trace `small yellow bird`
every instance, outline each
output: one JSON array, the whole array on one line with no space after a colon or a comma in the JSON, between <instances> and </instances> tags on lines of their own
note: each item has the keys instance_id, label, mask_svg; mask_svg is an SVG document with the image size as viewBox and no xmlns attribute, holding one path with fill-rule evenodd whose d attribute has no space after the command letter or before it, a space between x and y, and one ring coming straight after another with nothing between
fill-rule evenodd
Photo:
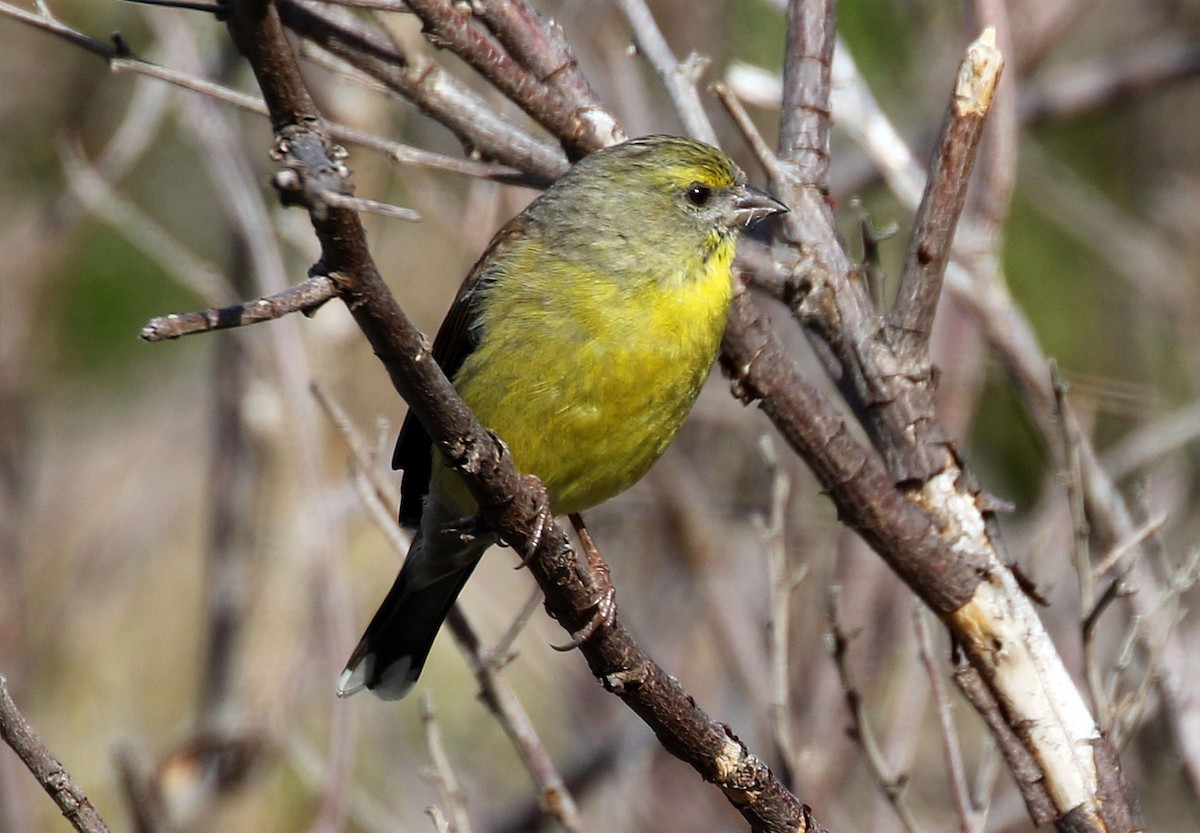
<instances>
[{"instance_id":1,"label":"small yellow bird","mask_svg":"<svg viewBox=\"0 0 1200 833\"><path fill-rule=\"evenodd\" d=\"M788 209L776 199L746 184L746 177L724 153L701 142L670 136L648 136L597 151L583 159L500 230L466 278L434 342L433 355L481 423L505 440L518 470L541 478L556 516L579 512L609 499L639 481L675 436L709 374L721 341L732 291L731 270L739 227ZM400 521L416 530L403 568L351 657L336 689L343 698L368 687L384 699L401 699L414 685L445 616L494 535L462 540L462 522L478 508L460 478L433 450L428 434L410 412L400 432L393 465L404 470Z\"/></svg>"}]
</instances>

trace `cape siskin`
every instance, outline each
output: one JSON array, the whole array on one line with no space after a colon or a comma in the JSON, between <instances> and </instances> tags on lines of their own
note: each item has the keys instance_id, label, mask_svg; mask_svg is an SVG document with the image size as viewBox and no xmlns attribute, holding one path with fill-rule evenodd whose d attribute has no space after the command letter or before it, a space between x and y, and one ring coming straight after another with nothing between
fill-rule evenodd
<instances>
[{"instance_id":1,"label":"cape siskin","mask_svg":"<svg viewBox=\"0 0 1200 833\"><path fill-rule=\"evenodd\" d=\"M746 184L745 175L719 150L694 140L652 135L601 150L585 158L500 230L466 279L435 340L432 354L481 423L505 440L518 470L541 478L556 516L581 511L613 497L639 480L674 438L709 373L721 341L731 295L731 269L739 227L786 210L782 203ZM403 568L351 657L337 685L340 697L368 688L387 700L403 697L414 685L445 615L494 536L464 541L454 525L477 510L461 479L434 453L429 436L410 412L400 432L393 465L404 470L400 521L416 531Z\"/></svg>"}]
</instances>

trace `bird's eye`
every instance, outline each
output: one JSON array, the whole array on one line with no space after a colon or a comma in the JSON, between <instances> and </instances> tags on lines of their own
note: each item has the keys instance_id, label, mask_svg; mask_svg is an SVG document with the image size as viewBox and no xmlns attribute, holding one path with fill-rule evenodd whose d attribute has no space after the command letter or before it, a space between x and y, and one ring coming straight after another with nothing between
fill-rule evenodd
<instances>
[{"instance_id":1,"label":"bird's eye","mask_svg":"<svg viewBox=\"0 0 1200 833\"><path fill-rule=\"evenodd\" d=\"M712 194L712 188L697 182L695 182L688 186L685 192L686 199L692 204L698 207L703 206L708 202Z\"/></svg>"}]
</instances>

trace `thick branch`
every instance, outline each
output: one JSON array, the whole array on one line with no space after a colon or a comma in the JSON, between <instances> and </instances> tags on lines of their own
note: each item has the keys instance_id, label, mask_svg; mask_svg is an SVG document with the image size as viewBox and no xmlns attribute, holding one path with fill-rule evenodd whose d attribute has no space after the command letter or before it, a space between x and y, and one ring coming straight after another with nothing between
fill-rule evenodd
<instances>
[{"instance_id":1,"label":"thick branch","mask_svg":"<svg viewBox=\"0 0 1200 833\"><path fill-rule=\"evenodd\" d=\"M420 56L410 58L401 52L385 34L362 23L352 16L337 13L347 11L307 0L279 0L276 4L281 17L288 28L375 79L416 106L452 131L463 143L469 152L548 179L556 178L567 169L567 157L552 146L536 139L499 116L478 96L435 64Z\"/></svg>"},{"instance_id":2,"label":"thick branch","mask_svg":"<svg viewBox=\"0 0 1200 833\"><path fill-rule=\"evenodd\" d=\"M478 26L471 11L466 7L451 0L409 0L408 5L423 21L426 37L436 46L448 48L464 60L559 139L567 149L569 158L576 159L613 141L614 137L611 126L606 135L598 135L592 123L563 95L509 55Z\"/></svg>"},{"instance_id":3,"label":"thick branch","mask_svg":"<svg viewBox=\"0 0 1200 833\"><path fill-rule=\"evenodd\" d=\"M855 438L837 411L800 372L746 289L742 288L735 293L721 354L721 367L732 380L735 394L744 402L757 402L800 457L808 464L838 509L839 519L860 534L936 613L948 615L969 599L984 565L983 560L956 550L942 539L937 520L909 499L893 483L879 456Z\"/></svg>"},{"instance_id":4,"label":"thick branch","mask_svg":"<svg viewBox=\"0 0 1200 833\"><path fill-rule=\"evenodd\" d=\"M795 166L792 172L797 183L811 186L823 191L827 185L830 117L830 80L835 34L834 0L790 0L787 13L787 35L779 148L781 158Z\"/></svg>"},{"instance_id":5,"label":"thick branch","mask_svg":"<svg viewBox=\"0 0 1200 833\"><path fill-rule=\"evenodd\" d=\"M580 69L574 53L563 35L562 29L556 22L541 15L524 0L490 0L485 3L472 4L472 12L480 18L510 55L535 74L539 81L560 92L571 104L577 114L591 125L599 144L606 144L623 139L624 132L605 108Z\"/></svg>"}]
</instances>

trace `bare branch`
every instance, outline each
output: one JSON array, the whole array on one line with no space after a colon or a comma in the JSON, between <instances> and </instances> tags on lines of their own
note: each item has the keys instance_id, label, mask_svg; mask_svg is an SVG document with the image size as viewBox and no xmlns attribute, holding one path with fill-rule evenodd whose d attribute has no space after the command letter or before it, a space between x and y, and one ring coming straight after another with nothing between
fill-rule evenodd
<instances>
[{"instance_id":1,"label":"bare branch","mask_svg":"<svg viewBox=\"0 0 1200 833\"><path fill-rule=\"evenodd\" d=\"M1049 70L1023 87L1019 101L1020 120L1023 124L1036 127L1049 121L1076 118L1103 108L1121 105L1152 91L1157 92L1173 82L1194 78L1200 71L1200 43L1167 37L1148 42L1123 44L1120 52Z\"/></svg>"},{"instance_id":2,"label":"bare branch","mask_svg":"<svg viewBox=\"0 0 1200 833\"><path fill-rule=\"evenodd\" d=\"M295 312L310 314L323 304L336 296L334 283L328 276L317 275L280 293L218 309L168 315L152 319L141 331L140 338L152 342L174 339L186 335L244 326L276 319Z\"/></svg>"},{"instance_id":3,"label":"bare branch","mask_svg":"<svg viewBox=\"0 0 1200 833\"><path fill-rule=\"evenodd\" d=\"M1052 822L1057 814L1038 762L1010 725L999 704L975 669L964 663L955 670L954 678L960 689L986 722L1007 762L1025 801L1026 807L1035 824L1040 825Z\"/></svg>"},{"instance_id":4,"label":"bare branch","mask_svg":"<svg viewBox=\"0 0 1200 833\"><path fill-rule=\"evenodd\" d=\"M408 0L408 5L424 22L423 32L434 45L450 49L558 138L567 149L569 158L578 158L619 138L611 129L615 123L610 123L607 131L597 132L594 120L590 118L597 110L580 110L554 87L545 83L507 53L478 26L470 9L449 0Z\"/></svg>"},{"instance_id":5,"label":"bare branch","mask_svg":"<svg viewBox=\"0 0 1200 833\"><path fill-rule=\"evenodd\" d=\"M436 719L436 715L431 696L425 691L420 698L421 718L425 731L426 746L431 762L429 777L436 786L445 814L445 828L450 833L472 833L473 829L466 811L466 794L455 776L441 740L441 734ZM438 816L430 814L437 824Z\"/></svg>"},{"instance_id":6,"label":"bare branch","mask_svg":"<svg viewBox=\"0 0 1200 833\"><path fill-rule=\"evenodd\" d=\"M20 712L9 695L6 678L0 673L0 737L18 756L44 789L51 797L74 828L81 833L108 833L109 829L82 789L49 750Z\"/></svg>"},{"instance_id":7,"label":"bare branch","mask_svg":"<svg viewBox=\"0 0 1200 833\"><path fill-rule=\"evenodd\" d=\"M670 97L688 135L714 145L718 144L715 132L705 112L697 90L697 83L708 62L694 53L682 64L677 60L644 0L617 0L632 29L639 51L645 56L660 78Z\"/></svg>"},{"instance_id":8,"label":"bare branch","mask_svg":"<svg viewBox=\"0 0 1200 833\"><path fill-rule=\"evenodd\" d=\"M746 403L757 402L795 451L806 461L839 510L842 521L861 535L935 610L950 612L965 603L983 565L974 561L977 553L951 549L940 537L933 518L896 488L878 455L855 438L838 411L805 379L744 287L736 289L721 356L722 370L731 378L735 394Z\"/></svg>"},{"instance_id":9,"label":"bare branch","mask_svg":"<svg viewBox=\"0 0 1200 833\"><path fill-rule=\"evenodd\" d=\"M116 44L108 44L90 37L62 23L50 15L47 9L39 4L39 14L4 2L0 2L0 15L19 21L34 28L56 36L90 53L110 61L122 54L120 49Z\"/></svg>"},{"instance_id":10,"label":"bare branch","mask_svg":"<svg viewBox=\"0 0 1200 833\"><path fill-rule=\"evenodd\" d=\"M835 39L835 14L832 0L809 2L802 0L790 0L787 11L787 34L779 147L781 158L793 165L796 184L813 187L822 192L826 189L829 163L830 89L831 68Z\"/></svg>"},{"instance_id":11,"label":"bare branch","mask_svg":"<svg viewBox=\"0 0 1200 833\"><path fill-rule=\"evenodd\" d=\"M916 630L919 657L929 679L930 687L937 709L946 767L962 833L974 833L982 829L984 819L977 816L972 804L957 732L952 715L952 706L933 652L932 637L927 612L920 608L915 608L913 617Z\"/></svg>"},{"instance_id":12,"label":"bare branch","mask_svg":"<svg viewBox=\"0 0 1200 833\"><path fill-rule=\"evenodd\" d=\"M847 656L850 637L842 623L839 607L839 587L833 587L830 591L828 614L829 618L830 650L836 665L851 719L852 728L850 735L858 746L875 782L884 794L907 833L918 833L922 829L904 797L908 777L902 773L892 774L870 726L863 702L863 697L850 670Z\"/></svg>"},{"instance_id":13,"label":"bare branch","mask_svg":"<svg viewBox=\"0 0 1200 833\"><path fill-rule=\"evenodd\" d=\"M624 132L604 106L581 71L574 53L556 22L541 15L525 0L491 0L485 3L473 4L471 9L484 23L511 56L527 68L543 83L562 94L583 121L591 126L596 142L603 145L624 139Z\"/></svg>"},{"instance_id":14,"label":"bare branch","mask_svg":"<svg viewBox=\"0 0 1200 833\"><path fill-rule=\"evenodd\" d=\"M471 152L547 179L557 178L568 167L565 155L499 117L480 98L443 70L422 56L405 56L385 34L365 25L344 10L308 0L282 0L277 6L282 19L290 29L370 76L411 102L455 133Z\"/></svg>"},{"instance_id":15,"label":"bare branch","mask_svg":"<svg viewBox=\"0 0 1200 833\"><path fill-rule=\"evenodd\" d=\"M985 121L1004 61L995 46L995 31L988 28L968 49L961 65L916 219L895 305L888 316L888 325L899 331L902 349L924 354L940 294L942 279L949 260L959 216L966 198L967 188Z\"/></svg>"},{"instance_id":16,"label":"bare branch","mask_svg":"<svg viewBox=\"0 0 1200 833\"><path fill-rule=\"evenodd\" d=\"M780 297L808 330L824 342L839 362L837 379L882 457L891 476L921 509L940 519L935 527L889 546L889 535L878 539L874 523L849 507L841 491L854 477L836 479L837 488L826 487L848 521L949 625L1024 743L1033 752L1049 790L1056 821L1062 826L1128 823L1137 812L1130 796L1120 790L1120 778L1109 782L1099 768L1114 759L1032 606L1005 565L991 516L991 503L979 493L969 472L963 469L937 418L933 398L933 379L927 364L899 354L881 335L867 289L838 236L830 208L819 192L802 181L787 177L773 183L794 211L782 218L782 235L795 253L777 256L785 276ZM813 460L832 456L828 442L837 434L810 397L797 394L801 381L782 384L774 377L784 368L760 327L751 340L742 331L755 320L736 296L725 341L727 354L737 347L738 359L726 355L726 369L739 383L740 394L762 398L763 407L824 482L829 464ZM940 567L952 558L936 554L938 536L949 533L958 560L969 551L978 561L978 570L955 589ZM1103 785L1118 791L1101 798L1096 791ZM810 446L804 436L823 438L824 444ZM893 528L903 511L884 524ZM915 516L913 532L923 524ZM1004 668L995 661L1003 653Z\"/></svg>"},{"instance_id":17,"label":"bare branch","mask_svg":"<svg viewBox=\"0 0 1200 833\"><path fill-rule=\"evenodd\" d=\"M528 714L500 669L508 653L506 642L508 635L493 649L485 650L478 637L478 633L459 605L452 609L447 621L456 639L467 655L482 690L483 700L506 732L539 789L539 806L543 813L556 819L568 833L587 833L588 829L570 792L540 738ZM540 600L540 593L533 598L535 603Z\"/></svg>"},{"instance_id":18,"label":"bare branch","mask_svg":"<svg viewBox=\"0 0 1200 833\"><path fill-rule=\"evenodd\" d=\"M771 500L767 516L755 518L756 525L766 547L768 556L768 575L770 584L768 630L770 661L770 691L769 719L775 745L789 775L796 772L799 762L789 717L791 697L789 647L791 643L791 615L792 597L806 570L789 571L784 522L791 485L788 475L781 469L777 455L770 440L764 436L761 445L772 479Z\"/></svg>"}]
</instances>

